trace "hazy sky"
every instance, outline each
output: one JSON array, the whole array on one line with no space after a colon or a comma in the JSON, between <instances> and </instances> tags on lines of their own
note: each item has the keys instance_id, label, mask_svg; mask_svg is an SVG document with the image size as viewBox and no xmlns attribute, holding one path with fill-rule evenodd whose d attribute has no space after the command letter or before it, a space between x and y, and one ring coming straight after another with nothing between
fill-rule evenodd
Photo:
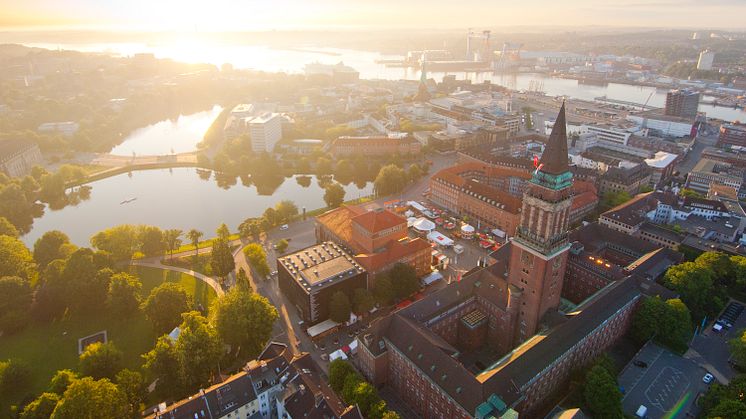
<instances>
[{"instance_id":1,"label":"hazy sky","mask_svg":"<svg viewBox=\"0 0 746 419\"><path fill-rule=\"evenodd\" d=\"M419 28L492 27L528 25L684 27L709 28L744 28L743 18L746 14L746 0L458 0L211 0L205 1L183 0L0 0L0 28L57 27L113 28L139 30L198 30L202 31L279 29L298 28L411 27Z\"/></svg>"}]
</instances>

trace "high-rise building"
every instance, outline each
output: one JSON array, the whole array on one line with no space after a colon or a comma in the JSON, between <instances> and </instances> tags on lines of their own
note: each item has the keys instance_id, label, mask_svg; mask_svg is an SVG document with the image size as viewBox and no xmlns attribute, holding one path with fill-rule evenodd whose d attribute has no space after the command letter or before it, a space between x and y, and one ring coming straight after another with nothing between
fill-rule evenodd
<instances>
[{"instance_id":1,"label":"high-rise building","mask_svg":"<svg viewBox=\"0 0 746 419\"><path fill-rule=\"evenodd\" d=\"M705 50L700 53L697 65L697 70L712 70L714 59L715 53L709 50Z\"/></svg>"},{"instance_id":2,"label":"high-rise building","mask_svg":"<svg viewBox=\"0 0 746 419\"><path fill-rule=\"evenodd\" d=\"M699 93L688 89L679 89L677 90L672 90L667 93L665 107L665 115L687 118L695 118L697 115L699 100Z\"/></svg>"},{"instance_id":3,"label":"high-rise building","mask_svg":"<svg viewBox=\"0 0 746 419\"><path fill-rule=\"evenodd\" d=\"M566 130L565 108L563 104L553 128L540 164L534 173L524 194L520 221L517 233L512 242L510 261L509 284L522 290L524 302L520 309L518 320L518 327L515 337L516 343L521 342L534 335L541 319L548 310L558 308L569 246L568 238L569 220L572 202L571 188L572 184L572 174L569 169Z\"/></svg>"},{"instance_id":4,"label":"high-rise building","mask_svg":"<svg viewBox=\"0 0 746 419\"><path fill-rule=\"evenodd\" d=\"M248 122L252 148L253 152L273 152L276 144L282 137L282 124L280 114L274 113L266 113L254 118Z\"/></svg>"}]
</instances>

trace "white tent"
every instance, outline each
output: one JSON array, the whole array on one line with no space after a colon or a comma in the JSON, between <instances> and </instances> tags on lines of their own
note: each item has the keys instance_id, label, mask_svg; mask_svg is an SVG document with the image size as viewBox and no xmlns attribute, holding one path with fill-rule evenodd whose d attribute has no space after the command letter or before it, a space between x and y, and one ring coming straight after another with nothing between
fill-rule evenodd
<instances>
[{"instance_id":1,"label":"white tent","mask_svg":"<svg viewBox=\"0 0 746 419\"><path fill-rule=\"evenodd\" d=\"M426 236L429 240L438 244L439 245L448 247L453 245L454 241L440 232L433 230Z\"/></svg>"},{"instance_id":2,"label":"white tent","mask_svg":"<svg viewBox=\"0 0 746 419\"><path fill-rule=\"evenodd\" d=\"M500 238L505 238L506 235L505 232L499 229L493 229L491 233Z\"/></svg>"},{"instance_id":3,"label":"white tent","mask_svg":"<svg viewBox=\"0 0 746 419\"><path fill-rule=\"evenodd\" d=\"M407 225L408 227L412 227L414 224L418 219L419 218L414 217L410 217L408 218L407 219Z\"/></svg>"},{"instance_id":4,"label":"white tent","mask_svg":"<svg viewBox=\"0 0 746 419\"><path fill-rule=\"evenodd\" d=\"M443 279L443 276L437 269L430 274L421 279L421 282L423 286L428 286L437 281Z\"/></svg>"},{"instance_id":5,"label":"white tent","mask_svg":"<svg viewBox=\"0 0 746 419\"><path fill-rule=\"evenodd\" d=\"M468 224L466 224L461 227L461 232L467 234L472 234L475 232L475 228L472 226Z\"/></svg>"},{"instance_id":6,"label":"white tent","mask_svg":"<svg viewBox=\"0 0 746 419\"><path fill-rule=\"evenodd\" d=\"M347 360L348 359L345 353L340 349L337 350L329 354L329 362L333 361L337 359Z\"/></svg>"},{"instance_id":7,"label":"white tent","mask_svg":"<svg viewBox=\"0 0 746 419\"><path fill-rule=\"evenodd\" d=\"M422 218L417 219L413 224L413 227L419 231L424 232L429 232L434 230L436 226L433 222L425 218L420 217Z\"/></svg>"},{"instance_id":8,"label":"white tent","mask_svg":"<svg viewBox=\"0 0 746 419\"><path fill-rule=\"evenodd\" d=\"M404 217L412 217L414 216L414 212L410 210L406 210L408 211L405 211L404 215L406 216Z\"/></svg>"},{"instance_id":9,"label":"white tent","mask_svg":"<svg viewBox=\"0 0 746 419\"><path fill-rule=\"evenodd\" d=\"M415 201L408 201L407 204L409 206L420 212L424 212L426 209L424 206L419 203Z\"/></svg>"}]
</instances>

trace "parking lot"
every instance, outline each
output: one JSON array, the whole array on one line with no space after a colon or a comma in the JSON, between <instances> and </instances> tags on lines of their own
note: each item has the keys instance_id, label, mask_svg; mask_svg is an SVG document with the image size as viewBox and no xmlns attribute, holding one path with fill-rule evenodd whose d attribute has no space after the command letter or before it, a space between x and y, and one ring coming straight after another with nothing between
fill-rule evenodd
<instances>
[{"instance_id":1,"label":"parking lot","mask_svg":"<svg viewBox=\"0 0 746 419\"><path fill-rule=\"evenodd\" d=\"M648 343L623 370L619 376L619 384L624 393L623 400L623 409L626 414L633 415L642 404L648 408L647 417L653 419L662 417L671 412L680 412L678 417L686 417L686 415L696 415L697 408L694 403L700 393L705 393L709 385L703 382L703 378L707 371L692 360L681 357L653 343Z\"/></svg>"},{"instance_id":2,"label":"parking lot","mask_svg":"<svg viewBox=\"0 0 746 419\"><path fill-rule=\"evenodd\" d=\"M684 356L694 361L703 366L709 371L722 383L727 383L735 376L736 372L730 363L730 351L728 345L728 341L737 336L739 331L746 329L746 316L743 312L736 316L732 316L724 318L723 314L727 311L727 306L718 318L726 320L731 326L725 325L721 331L714 330L715 323L708 324L704 330L693 339L690 348ZM736 301L731 301L739 304L743 304Z\"/></svg>"}]
</instances>

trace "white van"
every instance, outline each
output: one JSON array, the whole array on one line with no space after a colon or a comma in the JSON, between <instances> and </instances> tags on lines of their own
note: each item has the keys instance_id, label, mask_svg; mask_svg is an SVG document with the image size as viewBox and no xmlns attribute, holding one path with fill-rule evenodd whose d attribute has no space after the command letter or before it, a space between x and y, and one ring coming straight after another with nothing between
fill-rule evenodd
<instances>
[{"instance_id":1,"label":"white van","mask_svg":"<svg viewBox=\"0 0 746 419\"><path fill-rule=\"evenodd\" d=\"M637 409L635 416L639 418L643 419L647 417L647 407L643 405L639 405L641 406Z\"/></svg>"}]
</instances>

